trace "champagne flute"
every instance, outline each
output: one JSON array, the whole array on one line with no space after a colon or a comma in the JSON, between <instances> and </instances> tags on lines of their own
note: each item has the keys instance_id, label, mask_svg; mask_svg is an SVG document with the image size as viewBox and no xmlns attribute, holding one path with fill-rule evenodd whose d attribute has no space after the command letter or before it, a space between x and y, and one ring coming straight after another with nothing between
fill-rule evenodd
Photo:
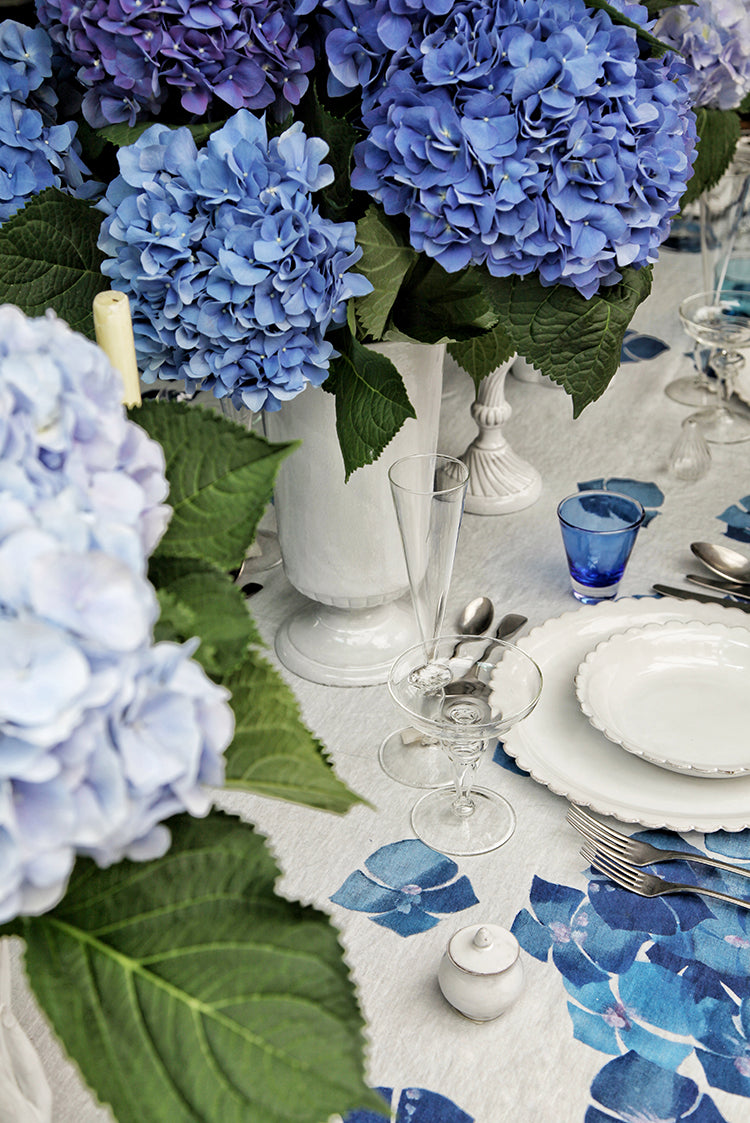
<instances>
[{"instance_id":1,"label":"champagne flute","mask_svg":"<svg viewBox=\"0 0 750 1123\"><path fill-rule=\"evenodd\" d=\"M410 455L398 460L389 469L389 479L403 546L411 595L422 643L418 646L422 657L410 670L412 689L429 694L443 684L446 672L444 664L434 659L436 638L442 629L470 470L463 462L453 457L437 453ZM410 728L391 733L380 746L379 759L382 768L393 779L413 787L436 787L450 782L450 773L443 755L436 744L424 743L423 737Z\"/></svg>"},{"instance_id":2,"label":"champagne flute","mask_svg":"<svg viewBox=\"0 0 750 1123\"><path fill-rule=\"evenodd\" d=\"M536 662L517 646L497 639L488 644L485 637L442 636L431 645L433 664L444 667L443 684L429 693L412 684L413 670L423 665L423 647L412 647L394 662L388 683L391 696L415 727L437 740L453 768L454 785L426 792L412 808L411 822L415 833L425 844L442 853L461 856L476 855L498 848L513 834L516 819L512 806L499 793L473 785L475 772L489 744L529 714L537 704L542 688L542 674Z\"/></svg>"}]
</instances>

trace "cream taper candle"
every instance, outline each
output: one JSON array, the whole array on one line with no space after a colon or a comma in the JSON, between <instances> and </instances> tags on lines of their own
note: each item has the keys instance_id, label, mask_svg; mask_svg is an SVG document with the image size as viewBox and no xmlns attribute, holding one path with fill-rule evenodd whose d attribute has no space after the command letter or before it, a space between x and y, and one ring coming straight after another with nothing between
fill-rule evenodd
<instances>
[{"instance_id":1,"label":"cream taper candle","mask_svg":"<svg viewBox=\"0 0 750 1123\"><path fill-rule=\"evenodd\" d=\"M120 372L123 380L123 401L126 406L141 405L140 387L128 295L118 291L100 291L93 299L93 313L96 341L105 352L113 366Z\"/></svg>"}]
</instances>

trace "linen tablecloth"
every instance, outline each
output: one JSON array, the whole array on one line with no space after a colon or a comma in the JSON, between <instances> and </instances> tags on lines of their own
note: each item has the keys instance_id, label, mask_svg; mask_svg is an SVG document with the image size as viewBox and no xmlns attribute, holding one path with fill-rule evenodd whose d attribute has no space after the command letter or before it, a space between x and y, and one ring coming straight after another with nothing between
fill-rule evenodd
<instances>
[{"instance_id":1,"label":"linen tablecloth","mask_svg":"<svg viewBox=\"0 0 750 1123\"><path fill-rule=\"evenodd\" d=\"M247 818L266 836L283 873L280 892L329 912L337 925L367 1023L369 1082L390 1094L398 1123L604 1123L670 1119L704 1123L746 1123L750 1114L750 917L698 897L649 902L618 892L590 873L579 853L579 838L565 820L567 802L513 767L501 754L482 763L480 781L505 793L518 814L517 831L503 848L476 858L443 859L413 839L408 814L420 792L394 783L378 768L377 746L399 721L384 687L344 688L313 685L281 669L300 702L305 721L328 748L339 777L370 802L340 817L246 795L223 795L220 805ZM656 268L652 294L636 313L621 368L602 398L573 420L571 400L560 388L508 379L505 391L514 412L503 430L515 451L542 474L543 494L530 508L505 516L464 516L445 626L449 631L466 601L482 593L491 597L497 613L522 612L531 628L574 608L554 509L561 498L589 481L632 481L654 516L639 537L621 587L621 596L649 595L654 580L676 584L696 563L688 548L693 540L750 542L750 445L712 446L712 468L703 480L688 484L669 475L668 454L689 411L664 395L666 383L691 370L690 343L679 324L678 302L701 283L698 255L664 251ZM514 929L521 943L526 985L517 1003L500 1020L478 1025L461 1017L443 999L437 984L437 967L451 933L481 920ZM38 1015L17 966L14 977L14 1010L40 1051L53 1088L55 1123L102 1123L112 1117L87 1094ZM440 450L460 455L477 433L469 412L474 393L469 378L453 369L445 378ZM251 607L272 654L277 625L302 601L279 568L264 574ZM707 839L706 846L750 860L750 831ZM690 835L686 844L704 845L703 836Z\"/></svg>"}]
</instances>

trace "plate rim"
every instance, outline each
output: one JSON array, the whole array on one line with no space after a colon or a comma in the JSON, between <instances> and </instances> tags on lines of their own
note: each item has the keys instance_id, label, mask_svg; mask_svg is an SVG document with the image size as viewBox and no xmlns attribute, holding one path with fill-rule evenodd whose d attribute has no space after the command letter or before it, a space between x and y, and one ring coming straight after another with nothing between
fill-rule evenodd
<instances>
[{"instance_id":1,"label":"plate rim","mask_svg":"<svg viewBox=\"0 0 750 1123\"><path fill-rule=\"evenodd\" d=\"M750 798L742 815L714 813L710 814L653 813L621 800L615 804L607 793L577 790L575 782L563 777L549 776L548 761L539 759L539 752L530 758L531 747L522 740L525 730L544 704L544 689L537 710L507 734L503 744L507 753L530 778L553 793L573 803L586 806L603 816L610 816L622 822L657 829L667 829L680 833L694 831L705 833L721 830L733 833L750 827ZM648 605L656 612L663 610L679 620L688 618L730 620L747 628L747 617L740 609L705 603L689 603L671 597L646 595L622 598L597 605L580 605L543 621L517 642L539 661L538 644L546 629L570 626L594 613L614 616L612 632L629 627L627 620L621 623L627 612ZM707 785L715 790L722 786L720 781L680 777L675 772L674 777L698 785ZM741 777L731 781L733 786L746 785L750 790L750 777ZM655 768L647 762L629 757L639 767L650 770ZM670 776L665 770L653 769L663 776ZM582 723L588 729L588 721L580 714ZM543 675L546 667L541 663Z\"/></svg>"},{"instance_id":2,"label":"plate rim","mask_svg":"<svg viewBox=\"0 0 750 1123\"><path fill-rule=\"evenodd\" d=\"M680 761L639 746L626 738L622 731L609 727L604 719L598 715L590 699L584 695L596 664L606 649L612 645L619 646L629 637L641 636L645 633L664 635L665 630L679 632L693 627L729 637L729 633L743 631L748 638L745 646L750 646L750 633L748 629L716 620L705 621L692 618L682 620L654 621L618 631L598 643L579 664L574 681L574 687L581 710L593 727L625 751L655 766L686 775L708 779L732 779L750 775L750 750L747 764L735 767L724 765L709 766Z\"/></svg>"}]
</instances>

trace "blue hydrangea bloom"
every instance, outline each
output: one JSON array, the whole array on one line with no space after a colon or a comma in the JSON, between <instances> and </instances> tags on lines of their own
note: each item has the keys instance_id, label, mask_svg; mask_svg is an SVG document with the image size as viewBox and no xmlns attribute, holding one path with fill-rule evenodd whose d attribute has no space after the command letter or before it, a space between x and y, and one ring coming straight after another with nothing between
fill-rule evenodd
<instances>
[{"instance_id":1,"label":"blue hydrangea bloom","mask_svg":"<svg viewBox=\"0 0 750 1123\"><path fill-rule=\"evenodd\" d=\"M744 0L696 0L693 4L668 9L658 20L654 32L664 41L673 44L683 57L688 67L686 74L694 105L725 110L736 108L750 91L750 10Z\"/></svg>"},{"instance_id":2,"label":"blue hydrangea bloom","mask_svg":"<svg viewBox=\"0 0 750 1123\"><path fill-rule=\"evenodd\" d=\"M275 410L311 383L318 386L326 379L333 346L324 337L329 326L345 321L347 299L371 291L370 282L350 269L361 256L352 222L336 223L322 217L310 196L332 182L333 171L322 161L328 150L322 139L306 137L299 122L269 142L264 121L241 109L198 151L188 128L173 130L159 124L149 126L133 145L119 149L120 175L111 183L101 207L109 213L102 225L99 243L107 258L101 269L131 300L136 348L143 380L184 379L188 391L204 388L242 408Z\"/></svg>"},{"instance_id":3,"label":"blue hydrangea bloom","mask_svg":"<svg viewBox=\"0 0 750 1123\"><path fill-rule=\"evenodd\" d=\"M37 15L63 56L74 66L77 79L86 90L81 108L87 121L95 127L156 116L171 94L187 114L201 116L213 111L218 118L237 108L272 109L281 120L306 90L315 55L293 0L213 0L209 3L191 5L180 0L52 0L37 0Z\"/></svg>"},{"instance_id":4,"label":"blue hydrangea bloom","mask_svg":"<svg viewBox=\"0 0 750 1123\"><path fill-rule=\"evenodd\" d=\"M671 53L663 59L641 58L634 29L613 24L605 11L592 11L580 0L462 0L411 5L398 0L323 0L332 93L362 85L362 120L368 135L356 145L352 184L380 202L387 214L407 216L411 244L451 272L480 263L496 276L537 274L544 285L566 284L589 296L621 279L621 268L654 262L690 177L695 145L695 126L681 65ZM647 22L646 8L627 4L627 16L642 24Z\"/></svg>"},{"instance_id":5,"label":"blue hydrangea bloom","mask_svg":"<svg viewBox=\"0 0 750 1123\"><path fill-rule=\"evenodd\" d=\"M61 896L77 853L93 856L103 866L127 856L135 860L158 856L170 845L163 820L180 810L205 815L209 806L208 788L223 781L223 753L234 731L227 692L213 684L191 657L196 644L152 643L152 628L158 614L156 595L146 576L147 560L166 527L169 511L162 449L124 415L121 379L101 350L52 316L30 321L17 308L0 307L0 855L0 922L51 908Z\"/></svg>"},{"instance_id":6,"label":"blue hydrangea bloom","mask_svg":"<svg viewBox=\"0 0 750 1123\"><path fill-rule=\"evenodd\" d=\"M591 1091L595 1104L587 1110L584 1123L631 1123L636 1119L682 1123L726 1123L725 1117L721 1114L709 1096L703 1095L695 1081L659 1066L631 1051L605 1065L592 1082Z\"/></svg>"},{"instance_id":7,"label":"blue hydrangea bloom","mask_svg":"<svg viewBox=\"0 0 750 1123\"><path fill-rule=\"evenodd\" d=\"M456 877L459 868L454 861L436 852L418 840L410 839L386 845L375 852L364 862L368 875L355 870L331 897L331 901L351 910L376 914L369 919L405 937L427 931L440 921L434 914L454 913L470 907L478 902L468 877Z\"/></svg>"},{"instance_id":8,"label":"blue hydrangea bloom","mask_svg":"<svg viewBox=\"0 0 750 1123\"><path fill-rule=\"evenodd\" d=\"M474 1123L474 1118L461 1109L449 1098L438 1093L422 1088L413 1087L401 1089L395 1096L392 1088L380 1087L376 1089L391 1107L391 1117L395 1123ZM355 1110L344 1116L344 1123L382 1123L383 1116L369 1111Z\"/></svg>"},{"instance_id":9,"label":"blue hydrangea bloom","mask_svg":"<svg viewBox=\"0 0 750 1123\"><path fill-rule=\"evenodd\" d=\"M87 179L89 174L81 158L76 124L72 122L56 123L57 97L45 80L52 74L52 43L43 28L31 28L10 19L0 23L0 223L22 208L30 197L51 186L65 189L76 195L89 196L98 188Z\"/></svg>"}]
</instances>

